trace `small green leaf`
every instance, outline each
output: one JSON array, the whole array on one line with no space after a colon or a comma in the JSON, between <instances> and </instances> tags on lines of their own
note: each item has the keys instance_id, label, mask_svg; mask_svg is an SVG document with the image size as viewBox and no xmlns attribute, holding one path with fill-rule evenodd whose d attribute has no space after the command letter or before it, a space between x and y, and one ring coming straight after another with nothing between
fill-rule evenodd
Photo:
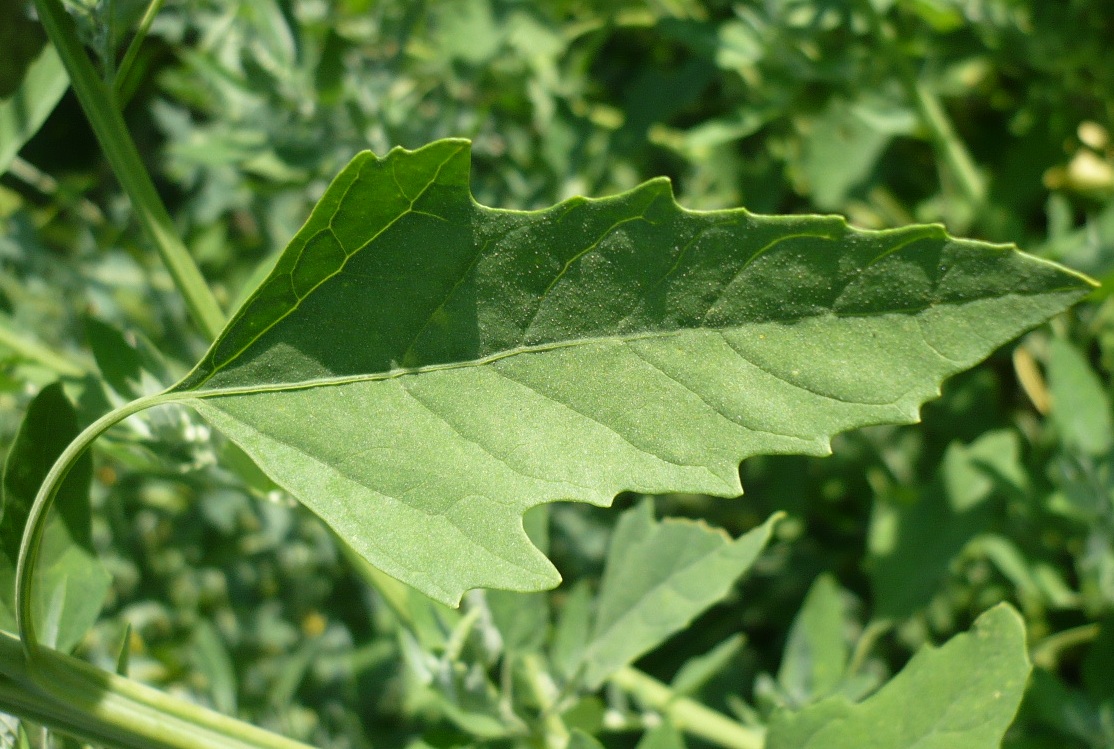
<instances>
[{"instance_id":1,"label":"small green leaf","mask_svg":"<svg viewBox=\"0 0 1114 749\"><path fill-rule=\"evenodd\" d=\"M660 523L654 520L652 504L648 500L620 516L611 542L591 633L582 658L585 666L583 680L593 689L611 674L657 646L727 594L737 579L750 567L768 541L778 515L733 542L725 533L688 520L668 519Z\"/></svg>"},{"instance_id":2,"label":"small green leaf","mask_svg":"<svg viewBox=\"0 0 1114 749\"><path fill-rule=\"evenodd\" d=\"M215 708L225 714L235 714L237 710L237 682L233 660L216 628L206 620L200 620L194 631L192 653L192 661L196 669L205 680L208 693L211 697ZM299 660L292 657L289 662ZM285 708L285 703L279 706Z\"/></svg>"},{"instance_id":3,"label":"small green leaf","mask_svg":"<svg viewBox=\"0 0 1114 749\"><path fill-rule=\"evenodd\" d=\"M870 423L914 421L943 378L981 360L997 346L1066 307L1091 289L1087 279L1009 248L953 239L935 225L879 232L854 231L839 217L762 217L740 210L690 213L676 205L667 180L653 180L627 193L599 200L573 198L545 211L521 212L479 207L469 192L469 143L445 139L413 152L397 149L383 158L361 153L336 179L265 281L240 309L193 372L165 396L191 405L248 453L268 475L316 512L372 564L450 605L471 587L493 587L529 591L553 587L560 577L522 531L521 514L531 506L564 499L607 505L617 493L680 491L738 496L738 462L749 455L779 453L827 454L831 434Z\"/></svg>"},{"instance_id":4,"label":"small green leaf","mask_svg":"<svg viewBox=\"0 0 1114 749\"><path fill-rule=\"evenodd\" d=\"M44 580L36 587L38 594L33 602L37 628L44 643L61 650L69 650L79 641L100 613L111 579L92 550L89 492L93 465L87 454L72 466L59 491L59 510L48 522L40 548L39 569ZM22 534L34 496L53 463L79 431L76 413L59 384L44 387L31 402L4 464L2 515L0 519L0 629L15 630L14 579Z\"/></svg>"},{"instance_id":5,"label":"small green leaf","mask_svg":"<svg viewBox=\"0 0 1114 749\"><path fill-rule=\"evenodd\" d=\"M832 693L842 679L849 652L845 629L845 610L839 585L832 576L826 574L818 577L811 587L791 628L778 675L778 681L794 705L801 706Z\"/></svg>"},{"instance_id":6,"label":"small green leaf","mask_svg":"<svg viewBox=\"0 0 1114 749\"><path fill-rule=\"evenodd\" d=\"M1110 401L1101 381L1084 356L1069 342L1058 337L1052 339L1050 348L1049 375L1052 415L1066 447L1094 456L1104 456L1114 447L1114 422L1112 418Z\"/></svg>"},{"instance_id":7,"label":"small green leaf","mask_svg":"<svg viewBox=\"0 0 1114 749\"><path fill-rule=\"evenodd\" d=\"M590 735L579 729L573 729L570 738L567 749L606 749L600 742Z\"/></svg>"},{"instance_id":8,"label":"small green leaf","mask_svg":"<svg viewBox=\"0 0 1114 749\"><path fill-rule=\"evenodd\" d=\"M695 693L709 681L726 668L730 662L742 649L747 639L742 635L736 634L726 639L707 652L686 661L677 672L670 685L674 693L680 695L690 695Z\"/></svg>"},{"instance_id":9,"label":"small green leaf","mask_svg":"<svg viewBox=\"0 0 1114 749\"><path fill-rule=\"evenodd\" d=\"M27 70L22 82L10 97L0 100L0 174L5 173L15 157L26 142L38 131L69 86L69 79L62 63L53 46L47 44Z\"/></svg>"},{"instance_id":10,"label":"small green leaf","mask_svg":"<svg viewBox=\"0 0 1114 749\"><path fill-rule=\"evenodd\" d=\"M138 347L129 342L119 330L91 316L86 316L83 320L87 339L97 364L105 381L119 394L125 396L136 397L141 394L139 388L143 370L143 361Z\"/></svg>"},{"instance_id":11,"label":"small green leaf","mask_svg":"<svg viewBox=\"0 0 1114 749\"><path fill-rule=\"evenodd\" d=\"M568 591L556 622L550 646L550 661L555 673L567 680L574 678L583 660L583 653L590 636L593 592L587 580L579 580Z\"/></svg>"},{"instance_id":12,"label":"small green leaf","mask_svg":"<svg viewBox=\"0 0 1114 749\"><path fill-rule=\"evenodd\" d=\"M908 134L916 127L916 118L911 110L874 96L852 101L834 98L824 111L811 123L807 136L803 139L800 166L813 202L821 209L834 210L843 206L851 190L866 180L877 161L895 135Z\"/></svg>"},{"instance_id":13,"label":"small green leaf","mask_svg":"<svg viewBox=\"0 0 1114 749\"><path fill-rule=\"evenodd\" d=\"M795 713L787 711L776 713L768 730L767 749L934 749L997 749L1021 702L1030 669L1022 620L1013 609L1003 603L980 616L969 633L957 635L939 649L927 647L918 652L902 671L867 700L855 705L842 697L831 697Z\"/></svg>"},{"instance_id":14,"label":"small green leaf","mask_svg":"<svg viewBox=\"0 0 1114 749\"><path fill-rule=\"evenodd\" d=\"M666 720L660 724L646 732L639 741L634 749L685 749L685 744L682 735L670 721Z\"/></svg>"}]
</instances>

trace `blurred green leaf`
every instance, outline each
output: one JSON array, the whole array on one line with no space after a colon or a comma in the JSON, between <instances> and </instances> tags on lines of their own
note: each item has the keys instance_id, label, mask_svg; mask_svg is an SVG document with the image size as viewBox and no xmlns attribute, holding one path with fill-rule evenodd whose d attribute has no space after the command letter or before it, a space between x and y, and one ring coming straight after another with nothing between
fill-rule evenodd
<instances>
[{"instance_id":1,"label":"blurred green leaf","mask_svg":"<svg viewBox=\"0 0 1114 749\"><path fill-rule=\"evenodd\" d=\"M1052 416L1067 447L1092 456L1105 456L1114 446L1114 424L1111 413L1111 404L1102 383L1083 355L1069 341L1056 337L1051 340L1049 360L1049 385L1052 402Z\"/></svg>"},{"instance_id":2,"label":"blurred green leaf","mask_svg":"<svg viewBox=\"0 0 1114 749\"><path fill-rule=\"evenodd\" d=\"M996 487L1008 492L1027 482L1020 464L1020 448L1015 432L1003 430L986 433L968 446L952 443L945 453L942 465L933 483L910 494L894 489L892 496L876 497L870 528L868 569L875 598L875 617L903 619L926 605L947 573L952 559L974 538L987 529L994 515L994 509L987 501Z\"/></svg>"},{"instance_id":3,"label":"blurred green leaf","mask_svg":"<svg viewBox=\"0 0 1114 749\"><path fill-rule=\"evenodd\" d=\"M634 749L685 749L685 744L682 735L669 720L666 720L645 733Z\"/></svg>"},{"instance_id":4,"label":"blurred green leaf","mask_svg":"<svg viewBox=\"0 0 1114 749\"><path fill-rule=\"evenodd\" d=\"M11 163L22 147L39 129L69 86L69 80L61 61L52 46L47 45L30 66L18 87L9 97L0 99L0 174L6 172Z\"/></svg>"},{"instance_id":5,"label":"blurred green leaf","mask_svg":"<svg viewBox=\"0 0 1114 749\"><path fill-rule=\"evenodd\" d=\"M721 532L690 521L667 519L660 523L654 520L652 504L647 500L619 517L608 554L591 633L582 657L585 668L582 680L594 689L610 675L666 640L729 592L737 579L753 564L769 539L777 516L734 541Z\"/></svg>"},{"instance_id":6,"label":"blurred green leaf","mask_svg":"<svg viewBox=\"0 0 1114 749\"><path fill-rule=\"evenodd\" d=\"M1020 704L1030 669L1026 651L1025 632L1021 617L1007 605L1000 605L981 615L969 633L957 635L939 648L925 648L918 652L902 671L875 694L856 705L839 696L826 699L799 712L783 711L776 714L769 727L767 749L907 749L914 746L924 749L997 749Z\"/></svg>"},{"instance_id":7,"label":"blurred green leaf","mask_svg":"<svg viewBox=\"0 0 1114 749\"><path fill-rule=\"evenodd\" d=\"M695 693L706 683L727 667L731 660L739 654L745 643L745 637L737 634L729 637L704 654L688 659L677 672L669 686L678 695L690 695Z\"/></svg>"},{"instance_id":8,"label":"blurred green leaf","mask_svg":"<svg viewBox=\"0 0 1114 749\"><path fill-rule=\"evenodd\" d=\"M141 394L140 387L143 368L143 362L138 347L129 342L119 330L91 316L86 316L83 321L86 333L86 337L98 367L105 380L119 395L134 398Z\"/></svg>"},{"instance_id":9,"label":"blurred green leaf","mask_svg":"<svg viewBox=\"0 0 1114 749\"><path fill-rule=\"evenodd\" d=\"M46 42L46 37L41 27L30 15L31 2L22 0L8 0L0 5L0 48L6 51L0 59L0 99L8 98L18 89L34 59L39 55ZM0 174L5 170L0 167Z\"/></svg>"},{"instance_id":10,"label":"blurred green leaf","mask_svg":"<svg viewBox=\"0 0 1114 749\"><path fill-rule=\"evenodd\" d=\"M573 729L570 738L568 745L568 749L604 749L603 745L593 737L579 729Z\"/></svg>"},{"instance_id":11,"label":"blurred green leaf","mask_svg":"<svg viewBox=\"0 0 1114 749\"><path fill-rule=\"evenodd\" d=\"M802 143L803 149L800 166L813 200L818 207L825 210L836 209L845 204L849 192L864 181L893 137L911 133L917 122L914 113L907 107L873 95L854 101L834 99L821 114L809 123L807 134Z\"/></svg>"},{"instance_id":12,"label":"blurred green leaf","mask_svg":"<svg viewBox=\"0 0 1114 749\"><path fill-rule=\"evenodd\" d=\"M819 576L811 587L791 628L778 673L778 681L794 707L803 706L831 693L843 678L849 653L846 631L846 614L840 587L833 576L827 574Z\"/></svg>"}]
</instances>

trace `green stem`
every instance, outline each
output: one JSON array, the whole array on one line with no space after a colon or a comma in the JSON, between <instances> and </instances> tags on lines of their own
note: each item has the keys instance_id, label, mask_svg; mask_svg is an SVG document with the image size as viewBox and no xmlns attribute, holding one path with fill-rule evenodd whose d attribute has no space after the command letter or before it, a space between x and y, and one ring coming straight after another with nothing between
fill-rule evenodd
<instances>
[{"instance_id":1,"label":"green stem","mask_svg":"<svg viewBox=\"0 0 1114 749\"><path fill-rule=\"evenodd\" d=\"M522 656L522 664L527 683L541 710L545 746L549 749L566 749L570 740L570 732L557 710L558 690L543 667L537 654L530 653Z\"/></svg>"},{"instance_id":2,"label":"green stem","mask_svg":"<svg viewBox=\"0 0 1114 749\"><path fill-rule=\"evenodd\" d=\"M1090 623L1055 633L1043 639L1032 647L1030 653L1031 660L1036 666L1049 670L1055 669L1062 653L1066 650L1092 641L1097 638L1101 630L1100 623Z\"/></svg>"},{"instance_id":3,"label":"green stem","mask_svg":"<svg viewBox=\"0 0 1114 749\"><path fill-rule=\"evenodd\" d=\"M985 203L987 191L986 185L965 145L958 135L937 96L920 82L913 66L897 46L892 30L888 29L872 0L863 0L860 4L870 24L872 33L887 55L907 95L919 114L921 122L928 130L938 156L955 179L966 200L976 210Z\"/></svg>"},{"instance_id":4,"label":"green stem","mask_svg":"<svg viewBox=\"0 0 1114 749\"><path fill-rule=\"evenodd\" d=\"M131 67L154 20L164 3L164 0L151 0L125 53L116 71L113 86L113 92L117 101L119 101Z\"/></svg>"},{"instance_id":5,"label":"green stem","mask_svg":"<svg viewBox=\"0 0 1114 749\"><path fill-rule=\"evenodd\" d=\"M879 639L893 628L893 622L887 619L882 619L869 622L858 639L846 670L849 675L857 674L863 667L872 649Z\"/></svg>"},{"instance_id":6,"label":"green stem","mask_svg":"<svg viewBox=\"0 0 1114 749\"><path fill-rule=\"evenodd\" d=\"M73 465L98 436L124 419L149 407L182 398L173 394L162 393L136 400L103 416L80 433L65 449L48 472L30 509L22 538L15 579L16 618L17 628L28 658L34 658L42 649L35 633L32 609L35 577L34 570L42 537L45 530L47 518L59 488Z\"/></svg>"},{"instance_id":7,"label":"green stem","mask_svg":"<svg viewBox=\"0 0 1114 749\"><path fill-rule=\"evenodd\" d=\"M667 685L631 667L625 667L610 677L609 682L635 697L642 703L666 714L677 728L711 743L730 749L763 749L765 742L765 730L748 727L692 699L678 695Z\"/></svg>"},{"instance_id":8,"label":"green stem","mask_svg":"<svg viewBox=\"0 0 1114 749\"><path fill-rule=\"evenodd\" d=\"M92 743L130 749L311 749L303 744L171 696L136 682L96 668L84 662L49 649L42 649L31 659L12 635L0 631L0 711L14 714Z\"/></svg>"},{"instance_id":9,"label":"green stem","mask_svg":"<svg viewBox=\"0 0 1114 749\"><path fill-rule=\"evenodd\" d=\"M114 104L112 93L100 78L78 38L74 24L58 0L34 0L40 19L68 72L73 88L113 170L132 203L138 219L158 250L193 319L211 340L218 335L224 324L224 314L189 253L179 238L171 218L160 198L129 134L121 114Z\"/></svg>"}]
</instances>

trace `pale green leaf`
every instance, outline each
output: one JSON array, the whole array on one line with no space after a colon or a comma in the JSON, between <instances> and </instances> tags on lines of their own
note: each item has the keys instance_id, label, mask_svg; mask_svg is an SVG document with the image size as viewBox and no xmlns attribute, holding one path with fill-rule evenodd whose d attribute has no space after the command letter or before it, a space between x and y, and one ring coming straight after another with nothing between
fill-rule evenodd
<instances>
[{"instance_id":1,"label":"pale green leaf","mask_svg":"<svg viewBox=\"0 0 1114 749\"><path fill-rule=\"evenodd\" d=\"M1093 456L1103 456L1114 447L1114 420L1111 413L1111 404L1102 382L1084 356L1069 342L1058 337L1051 340L1049 364L1049 382L1052 401L1052 417L1059 429L1065 446Z\"/></svg>"},{"instance_id":2,"label":"pale green leaf","mask_svg":"<svg viewBox=\"0 0 1114 749\"><path fill-rule=\"evenodd\" d=\"M825 574L818 577L811 587L791 628L778 674L778 682L795 705L803 705L830 694L842 679L849 654L849 650L845 629L845 610L839 585L831 575Z\"/></svg>"},{"instance_id":3,"label":"pale green leaf","mask_svg":"<svg viewBox=\"0 0 1114 749\"><path fill-rule=\"evenodd\" d=\"M556 621L550 645L549 659L554 672L566 680L572 679L583 661L582 656L590 635L593 597L591 588L587 580L580 580L569 589L564 597L564 602Z\"/></svg>"},{"instance_id":4,"label":"pale green leaf","mask_svg":"<svg viewBox=\"0 0 1114 749\"><path fill-rule=\"evenodd\" d=\"M59 489L60 510L49 520L41 543L38 569L42 578L32 605L37 629L44 643L64 651L74 647L98 616L112 580L92 550L89 490L92 473L91 460L86 456L76 461ZM58 383L43 388L31 402L4 464L2 513L0 517L0 629L15 631L14 591L16 567L22 534L34 496L53 463L79 431L76 412Z\"/></svg>"},{"instance_id":5,"label":"pale green leaf","mask_svg":"<svg viewBox=\"0 0 1114 749\"><path fill-rule=\"evenodd\" d=\"M700 523L673 519L655 522L651 502L644 502L620 516L609 549L591 633L583 655L585 684L595 688L608 676L665 641L729 592L733 584L754 562L769 539L778 515L733 542L727 535Z\"/></svg>"},{"instance_id":6,"label":"pale green leaf","mask_svg":"<svg viewBox=\"0 0 1114 749\"><path fill-rule=\"evenodd\" d=\"M878 692L857 705L841 697L831 697L799 712L777 712L769 727L766 749L997 749L1021 702L1030 669L1022 620L1013 609L1003 603L980 616L970 632L957 635L939 649L928 647L918 652L904 669Z\"/></svg>"},{"instance_id":7,"label":"pale green leaf","mask_svg":"<svg viewBox=\"0 0 1114 749\"><path fill-rule=\"evenodd\" d=\"M440 600L455 604L473 586L535 591L556 585L558 574L522 531L521 514L531 506L562 499L607 505L618 492L686 491L731 496L740 494L738 462L749 455L777 453L827 454L831 435L866 423L911 422L945 376L975 364L1004 342L1069 305L1091 288L1084 278L1010 248L952 239L936 225L873 233L853 230L839 217L762 217L743 211L689 212L676 205L667 180L653 180L625 194L598 200L575 198L537 213L491 209L476 204L469 193L469 143L445 139L413 152L397 149L382 158L362 153L339 175L265 281L240 309L194 371L164 397L191 404L256 460L264 471L324 519L372 564Z\"/></svg>"},{"instance_id":8,"label":"pale green leaf","mask_svg":"<svg viewBox=\"0 0 1114 749\"><path fill-rule=\"evenodd\" d=\"M670 721L666 720L657 726L645 732L634 749L685 749L685 744L682 735Z\"/></svg>"}]
</instances>

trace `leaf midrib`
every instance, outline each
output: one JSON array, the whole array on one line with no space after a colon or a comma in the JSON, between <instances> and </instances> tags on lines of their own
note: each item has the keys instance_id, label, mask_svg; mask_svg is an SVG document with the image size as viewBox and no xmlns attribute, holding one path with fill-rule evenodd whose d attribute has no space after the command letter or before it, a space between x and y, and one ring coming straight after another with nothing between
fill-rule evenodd
<instances>
[{"instance_id":1,"label":"leaf midrib","mask_svg":"<svg viewBox=\"0 0 1114 749\"><path fill-rule=\"evenodd\" d=\"M934 307L947 306L960 306L980 301L981 297L955 302L934 302L918 307L889 309L884 311L818 315L754 320L730 326L691 327L608 336L587 337L516 347L473 359L409 367L399 367L384 371L336 377L326 377L294 382L224 387L209 389L198 387L186 390L175 390L179 385L189 379L189 375L165 393L180 396L176 400L189 397L206 398L299 390L343 385L361 382L385 381L411 375L484 366L517 356L599 344L622 344L642 340L664 339L668 337L701 332L714 334L740 330L752 325L787 325L824 318L836 320L893 316L916 316ZM1064 286L1032 294L1011 294L1000 297L1038 296L1077 291L1075 286Z\"/></svg>"}]
</instances>

